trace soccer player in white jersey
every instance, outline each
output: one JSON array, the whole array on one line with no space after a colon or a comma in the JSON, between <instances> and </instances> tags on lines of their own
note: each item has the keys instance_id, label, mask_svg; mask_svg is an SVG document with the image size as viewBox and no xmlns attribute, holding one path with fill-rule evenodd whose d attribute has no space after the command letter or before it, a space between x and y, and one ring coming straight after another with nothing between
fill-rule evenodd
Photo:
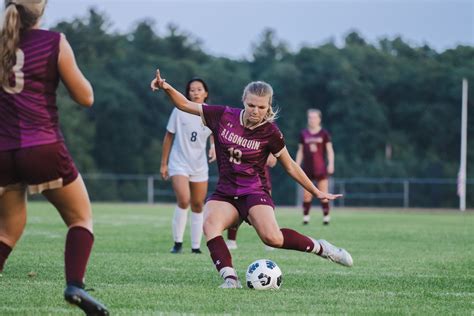
<instances>
[{"instance_id":1,"label":"soccer player in white jersey","mask_svg":"<svg viewBox=\"0 0 474 316\"><path fill-rule=\"evenodd\" d=\"M191 253L201 253L200 247L203 230L203 208L208 186L208 165L206 155L206 147L207 139L210 138L209 162L215 161L215 151L210 129L204 126L200 118L175 108L170 116L167 127L167 131L163 141L163 146L160 172L163 179L171 178L172 186L176 196L177 203L172 222L174 245L171 249L171 253L181 253L189 206L191 206ZM209 93L207 84L201 78L193 78L186 85L186 97L193 102L202 103L207 100Z\"/></svg>"}]
</instances>

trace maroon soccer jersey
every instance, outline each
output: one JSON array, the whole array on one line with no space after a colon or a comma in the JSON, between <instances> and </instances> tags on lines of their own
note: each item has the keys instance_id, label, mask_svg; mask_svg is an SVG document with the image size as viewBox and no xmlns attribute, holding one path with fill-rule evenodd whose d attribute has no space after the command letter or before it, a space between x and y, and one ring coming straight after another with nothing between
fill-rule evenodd
<instances>
[{"instance_id":1,"label":"maroon soccer jersey","mask_svg":"<svg viewBox=\"0 0 474 316\"><path fill-rule=\"evenodd\" d=\"M272 188L271 178L270 169L270 168L267 164L264 169L265 180L266 186L266 190L269 192L271 192Z\"/></svg>"},{"instance_id":2,"label":"maroon soccer jersey","mask_svg":"<svg viewBox=\"0 0 474 316\"><path fill-rule=\"evenodd\" d=\"M206 125L210 128L213 133L215 140L219 177L216 192L228 196L240 196L264 191L268 191L265 174L266 161L270 153L277 155L285 146L283 135L275 123L267 122L253 129L243 127L243 110L226 106L219 106L203 105L203 118Z\"/></svg>"},{"instance_id":3,"label":"maroon soccer jersey","mask_svg":"<svg viewBox=\"0 0 474 316\"><path fill-rule=\"evenodd\" d=\"M307 129L305 129L300 132L300 138L299 143L303 145L303 159L302 168L309 178L313 179L327 176L327 171L325 159L327 150L326 149L326 145L331 142L331 138L329 132L322 128L319 132L313 134Z\"/></svg>"},{"instance_id":4,"label":"maroon soccer jersey","mask_svg":"<svg viewBox=\"0 0 474 316\"><path fill-rule=\"evenodd\" d=\"M15 65L11 75L9 84L0 88L0 151L29 147L39 145L53 143L64 139L59 131L58 114L56 103L56 91L59 80L59 75L57 66L59 53L60 33L34 29L26 32L21 37Z\"/></svg>"}]
</instances>

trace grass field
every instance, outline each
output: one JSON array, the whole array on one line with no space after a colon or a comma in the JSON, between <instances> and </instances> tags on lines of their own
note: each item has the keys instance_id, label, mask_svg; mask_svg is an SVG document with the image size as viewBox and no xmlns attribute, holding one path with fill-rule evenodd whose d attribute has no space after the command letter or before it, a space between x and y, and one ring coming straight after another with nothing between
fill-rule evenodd
<instances>
[{"instance_id":1,"label":"grass field","mask_svg":"<svg viewBox=\"0 0 474 316\"><path fill-rule=\"evenodd\" d=\"M373 314L473 315L474 311L474 214L454 211L439 212L388 210L336 210L333 214L333 223L328 227L322 227L320 220L320 213L313 208L313 222L308 226L302 226L299 213L292 209L281 208L276 211L281 226L295 228L301 232L319 238L324 238L349 250L354 258L354 268L347 269L309 254L283 250L266 251L251 226L243 225L238 236L239 249L233 251L234 264L241 278L245 278L245 269L254 259L269 258L277 262L283 272L283 285L280 291L228 290L217 289L221 282L212 264L204 243L202 256L190 254L188 228L185 241L185 254L173 255L167 252L172 245L170 228L172 205L108 204L94 204L96 240L87 275L87 286L95 288L94 295L103 301L114 315L186 314ZM63 249L66 230L54 209L46 203L30 203L28 224L24 236L10 257L0 281L0 315L21 314L82 314L79 310L69 306L62 299L63 283Z\"/></svg>"}]
</instances>

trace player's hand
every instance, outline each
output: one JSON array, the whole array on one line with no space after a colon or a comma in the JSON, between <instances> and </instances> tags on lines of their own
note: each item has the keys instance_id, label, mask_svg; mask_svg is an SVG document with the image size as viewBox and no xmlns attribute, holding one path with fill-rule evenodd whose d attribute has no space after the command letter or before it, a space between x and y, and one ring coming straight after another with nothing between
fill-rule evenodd
<instances>
[{"instance_id":1,"label":"player's hand","mask_svg":"<svg viewBox=\"0 0 474 316\"><path fill-rule=\"evenodd\" d=\"M215 146L211 146L209 150L208 156L209 158L208 162L210 163L216 160L216 157Z\"/></svg>"},{"instance_id":2,"label":"player's hand","mask_svg":"<svg viewBox=\"0 0 474 316\"><path fill-rule=\"evenodd\" d=\"M159 90L160 88L165 90L171 86L167 83L166 84L166 79L162 78L159 69L157 69L156 72L156 77L151 81L150 86L153 92L154 91Z\"/></svg>"},{"instance_id":3,"label":"player's hand","mask_svg":"<svg viewBox=\"0 0 474 316\"><path fill-rule=\"evenodd\" d=\"M327 171L329 175L333 175L335 170L334 167L334 165L328 165L327 170Z\"/></svg>"},{"instance_id":4,"label":"player's hand","mask_svg":"<svg viewBox=\"0 0 474 316\"><path fill-rule=\"evenodd\" d=\"M163 180L168 180L169 178L168 170L168 166L166 165L161 165L160 168L160 174Z\"/></svg>"},{"instance_id":5,"label":"player's hand","mask_svg":"<svg viewBox=\"0 0 474 316\"><path fill-rule=\"evenodd\" d=\"M336 194L326 193L321 191L317 191L319 192L315 195L318 199L323 200L334 200L343 197L343 195L341 194Z\"/></svg>"}]
</instances>

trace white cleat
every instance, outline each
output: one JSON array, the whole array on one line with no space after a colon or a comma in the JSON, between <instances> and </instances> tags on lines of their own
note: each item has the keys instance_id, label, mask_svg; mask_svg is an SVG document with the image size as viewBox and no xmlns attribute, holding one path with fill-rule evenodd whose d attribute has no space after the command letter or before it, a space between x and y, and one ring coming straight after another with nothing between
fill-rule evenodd
<instances>
[{"instance_id":1,"label":"white cleat","mask_svg":"<svg viewBox=\"0 0 474 316\"><path fill-rule=\"evenodd\" d=\"M234 240L228 240L227 239L226 244L229 250L234 250L238 248L237 245L236 241Z\"/></svg>"},{"instance_id":2,"label":"white cleat","mask_svg":"<svg viewBox=\"0 0 474 316\"><path fill-rule=\"evenodd\" d=\"M219 286L219 288L228 289L238 288L242 288L241 282L238 280L233 279L231 278L227 278L222 285Z\"/></svg>"},{"instance_id":3,"label":"white cleat","mask_svg":"<svg viewBox=\"0 0 474 316\"><path fill-rule=\"evenodd\" d=\"M329 225L330 221L330 215L327 215L323 216L323 225Z\"/></svg>"},{"instance_id":4,"label":"white cleat","mask_svg":"<svg viewBox=\"0 0 474 316\"><path fill-rule=\"evenodd\" d=\"M310 219L310 215L304 215L303 218L303 225L307 225L309 223Z\"/></svg>"},{"instance_id":5,"label":"white cleat","mask_svg":"<svg viewBox=\"0 0 474 316\"><path fill-rule=\"evenodd\" d=\"M265 245L264 249L267 251L274 251L276 248L266 245Z\"/></svg>"},{"instance_id":6,"label":"white cleat","mask_svg":"<svg viewBox=\"0 0 474 316\"><path fill-rule=\"evenodd\" d=\"M321 256L322 257L327 259L331 261L347 267L352 267L353 265L353 260L350 254L346 250L342 248L338 248L328 242L328 241L321 239L322 240L318 240L318 241L321 246L323 250Z\"/></svg>"}]
</instances>

